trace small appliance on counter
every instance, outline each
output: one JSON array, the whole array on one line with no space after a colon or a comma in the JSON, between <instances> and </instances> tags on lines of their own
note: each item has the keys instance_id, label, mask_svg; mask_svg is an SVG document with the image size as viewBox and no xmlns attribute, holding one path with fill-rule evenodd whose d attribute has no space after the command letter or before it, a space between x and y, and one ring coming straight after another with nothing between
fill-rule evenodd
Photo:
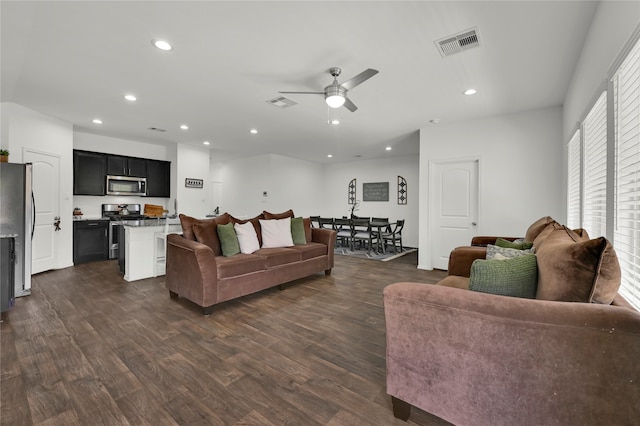
<instances>
[{"instance_id":1,"label":"small appliance on counter","mask_svg":"<svg viewBox=\"0 0 640 426\"><path fill-rule=\"evenodd\" d=\"M73 217L74 219L78 219L82 218L83 214L80 208L79 207L75 207L73 211Z\"/></svg>"}]
</instances>

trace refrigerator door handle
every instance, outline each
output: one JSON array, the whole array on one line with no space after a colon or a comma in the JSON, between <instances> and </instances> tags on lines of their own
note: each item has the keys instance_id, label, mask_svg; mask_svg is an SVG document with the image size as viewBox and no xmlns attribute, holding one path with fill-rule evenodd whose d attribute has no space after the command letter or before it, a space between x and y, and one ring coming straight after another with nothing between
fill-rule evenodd
<instances>
[{"instance_id":1,"label":"refrigerator door handle","mask_svg":"<svg viewBox=\"0 0 640 426\"><path fill-rule=\"evenodd\" d=\"M33 208L32 209L32 224L31 235L31 239L32 241L34 236L35 230L36 212L36 208L35 197L33 191L31 192L32 204Z\"/></svg>"}]
</instances>

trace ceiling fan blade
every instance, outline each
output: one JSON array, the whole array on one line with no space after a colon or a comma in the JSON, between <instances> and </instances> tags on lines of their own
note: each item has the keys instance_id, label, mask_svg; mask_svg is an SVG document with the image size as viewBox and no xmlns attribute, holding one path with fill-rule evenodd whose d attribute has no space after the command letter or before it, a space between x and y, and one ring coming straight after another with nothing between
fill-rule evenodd
<instances>
[{"instance_id":1,"label":"ceiling fan blade","mask_svg":"<svg viewBox=\"0 0 640 426\"><path fill-rule=\"evenodd\" d=\"M345 107L352 112L355 112L358 108L350 99L345 97L345 102L343 106Z\"/></svg>"},{"instance_id":2,"label":"ceiling fan blade","mask_svg":"<svg viewBox=\"0 0 640 426\"><path fill-rule=\"evenodd\" d=\"M319 94L323 95L326 93L324 92L315 92L297 91L280 91L277 93L286 94Z\"/></svg>"},{"instance_id":3,"label":"ceiling fan blade","mask_svg":"<svg viewBox=\"0 0 640 426\"><path fill-rule=\"evenodd\" d=\"M347 90L350 90L377 74L380 71L373 69L367 69L349 80L345 82L340 84L340 85Z\"/></svg>"}]
</instances>

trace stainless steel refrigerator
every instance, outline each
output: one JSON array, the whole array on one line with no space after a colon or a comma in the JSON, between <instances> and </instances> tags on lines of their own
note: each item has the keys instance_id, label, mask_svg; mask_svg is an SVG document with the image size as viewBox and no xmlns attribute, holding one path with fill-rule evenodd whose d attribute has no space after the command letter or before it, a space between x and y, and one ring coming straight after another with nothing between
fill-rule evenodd
<instances>
[{"instance_id":1,"label":"stainless steel refrigerator","mask_svg":"<svg viewBox=\"0 0 640 426\"><path fill-rule=\"evenodd\" d=\"M0 235L13 235L15 239L15 258L14 262L15 270L15 297L30 295L31 283L32 241L34 229L35 202L32 190L32 164L0 163ZM7 253L1 253L3 258Z\"/></svg>"}]
</instances>

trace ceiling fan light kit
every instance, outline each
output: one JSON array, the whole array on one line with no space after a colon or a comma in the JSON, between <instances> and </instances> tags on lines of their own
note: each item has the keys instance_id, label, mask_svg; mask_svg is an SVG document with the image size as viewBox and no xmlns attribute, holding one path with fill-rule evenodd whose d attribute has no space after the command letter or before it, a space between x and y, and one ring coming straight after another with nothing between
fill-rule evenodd
<instances>
[{"instance_id":1,"label":"ceiling fan light kit","mask_svg":"<svg viewBox=\"0 0 640 426\"><path fill-rule=\"evenodd\" d=\"M332 108L339 108L344 106L352 112L357 111L357 106L347 98L347 92L375 75L379 72L374 69L368 69L362 72L351 79L341 84L338 83L337 78L341 73L341 69L337 67L333 67L328 70L334 79L333 83L325 87L323 92L292 92L280 91L281 94L324 94L327 105Z\"/></svg>"}]
</instances>

